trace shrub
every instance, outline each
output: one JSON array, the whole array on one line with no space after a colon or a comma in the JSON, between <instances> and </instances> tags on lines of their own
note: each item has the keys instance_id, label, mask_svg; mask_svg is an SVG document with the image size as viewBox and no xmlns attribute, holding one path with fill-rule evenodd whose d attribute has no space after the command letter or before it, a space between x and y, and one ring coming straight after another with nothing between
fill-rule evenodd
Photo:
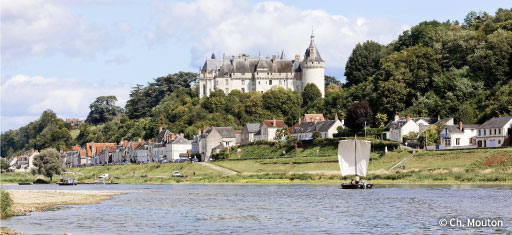
<instances>
[{"instance_id":1,"label":"shrub","mask_svg":"<svg viewBox=\"0 0 512 235\"><path fill-rule=\"evenodd\" d=\"M0 189L0 218L7 218L11 216L12 216L12 214L11 207L13 202L8 192L2 189Z\"/></svg>"}]
</instances>

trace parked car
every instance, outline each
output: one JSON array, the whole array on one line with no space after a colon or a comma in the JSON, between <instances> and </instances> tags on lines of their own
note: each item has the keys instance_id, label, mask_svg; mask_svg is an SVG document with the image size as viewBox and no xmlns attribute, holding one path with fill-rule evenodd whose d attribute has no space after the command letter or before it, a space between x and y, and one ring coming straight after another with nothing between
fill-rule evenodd
<instances>
[{"instance_id":1,"label":"parked car","mask_svg":"<svg viewBox=\"0 0 512 235\"><path fill-rule=\"evenodd\" d=\"M182 176L179 171L173 171L172 173L172 177L182 177Z\"/></svg>"},{"instance_id":2,"label":"parked car","mask_svg":"<svg viewBox=\"0 0 512 235\"><path fill-rule=\"evenodd\" d=\"M168 163L170 161L168 160L162 160L161 163Z\"/></svg>"},{"instance_id":3,"label":"parked car","mask_svg":"<svg viewBox=\"0 0 512 235\"><path fill-rule=\"evenodd\" d=\"M106 174L102 174L101 176L98 177L101 178L109 178L109 174L108 173L104 173Z\"/></svg>"},{"instance_id":4,"label":"parked car","mask_svg":"<svg viewBox=\"0 0 512 235\"><path fill-rule=\"evenodd\" d=\"M177 163L190 162L190 160L188 159L177 159L173 162Z\"/></svg>"},{"instance_id":5,"label":"parked car","mask_svg":"<svg viewBox=\"0 0 512 235\"><path fill-rule=\"evenodd\" d=\"M198 162L199 160L195 157L191 160L194 162Z\"/></svg>"}]
</instances>

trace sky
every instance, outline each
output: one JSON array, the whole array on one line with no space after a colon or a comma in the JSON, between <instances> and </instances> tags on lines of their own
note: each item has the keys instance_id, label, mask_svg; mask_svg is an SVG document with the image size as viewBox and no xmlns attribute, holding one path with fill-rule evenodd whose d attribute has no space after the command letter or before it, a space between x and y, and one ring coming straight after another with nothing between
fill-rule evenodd
<instances>
[{"instance_id":1,"label":"sky","mask_svg":"<svg viewBox=\"0 0 512 235\"><path fill-rule=\"evenodd\" d=\"M182 71L198 72L207 57L214 53L219 57L243 54L269 56L283 52L291 60L297 54L303 56L313 30L318 49L326 63L326 73L344 81L344 68L347 60L356 44L371 40L386 44L397 38L400 33L425 20L457 20L461 22L469 11L485 11L493 14L497 9L511 7L510 1L445 0L415 1L396 0L392 1L318 1L308 0L257 1L245 0L144 1L128 0L17 0L13 1L1 1L1 39L0 128L2 132L21 127L38 118L45 109L52 109L61 118L85 118L89 111L89 104L101 95L116 95L119 105L123 107L128 99L131 87L137 84L146 84L155 78Z\"/></svg>"}]
</instances>

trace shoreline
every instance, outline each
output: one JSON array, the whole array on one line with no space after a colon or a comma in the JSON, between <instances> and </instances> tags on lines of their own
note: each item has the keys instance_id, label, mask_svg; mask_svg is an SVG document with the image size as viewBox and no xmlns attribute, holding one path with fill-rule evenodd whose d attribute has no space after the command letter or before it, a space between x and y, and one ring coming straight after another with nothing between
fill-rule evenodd
<instances>
[{"instance_id":1,"label":"shoreline","mask_svg":"<svg viewBox=\"0 0 512 235\"><path fill-rule=\"evenodd\" d=\"M42 212L58 206L69 205L82 205L99 203L106 200L111 200L113 196L128 193L121 191L79 190L42 190L36 189L32 190L28 189L7 189L13 201L12 209L13 211L13 216L22 216L34 212Z\"/></svg>"}]
</instances>

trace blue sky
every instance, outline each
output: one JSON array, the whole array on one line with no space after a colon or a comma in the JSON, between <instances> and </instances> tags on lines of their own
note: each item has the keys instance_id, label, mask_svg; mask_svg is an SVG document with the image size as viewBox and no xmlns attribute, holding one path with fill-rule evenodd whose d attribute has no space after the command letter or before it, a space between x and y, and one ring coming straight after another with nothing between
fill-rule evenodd
<instances>
[{"instance_id":1,"label":"blue sky","mask_svg":"<svg viewBox=\"0 0 512 235\"><path fill-rule=\"evenodd\" d=\"M462 22L466 14L472 10L493 13L500 7L510 7L510 1L316 1L232 1L228 0L216 1L197 0L191 1L79 0L75 1L55 0L19 0L15 1L2 1L1 34L1 132L20 127L37 118L44 109L52 109L61 117L85 117L89 111L88 106L98 95L117 95L120 105L124 106L131 87L136 84L145 84L156 77L180 71L196 71L212 51L218 56L242 53L270 55L284 51L288 58L303 53L309 41L310 31L314 28L318 49L326 61L327 73L343 81L344 64L356 43L371 40L388 43L404 30L424 20L458 20Z\"/></svg>"}]
</instances>

